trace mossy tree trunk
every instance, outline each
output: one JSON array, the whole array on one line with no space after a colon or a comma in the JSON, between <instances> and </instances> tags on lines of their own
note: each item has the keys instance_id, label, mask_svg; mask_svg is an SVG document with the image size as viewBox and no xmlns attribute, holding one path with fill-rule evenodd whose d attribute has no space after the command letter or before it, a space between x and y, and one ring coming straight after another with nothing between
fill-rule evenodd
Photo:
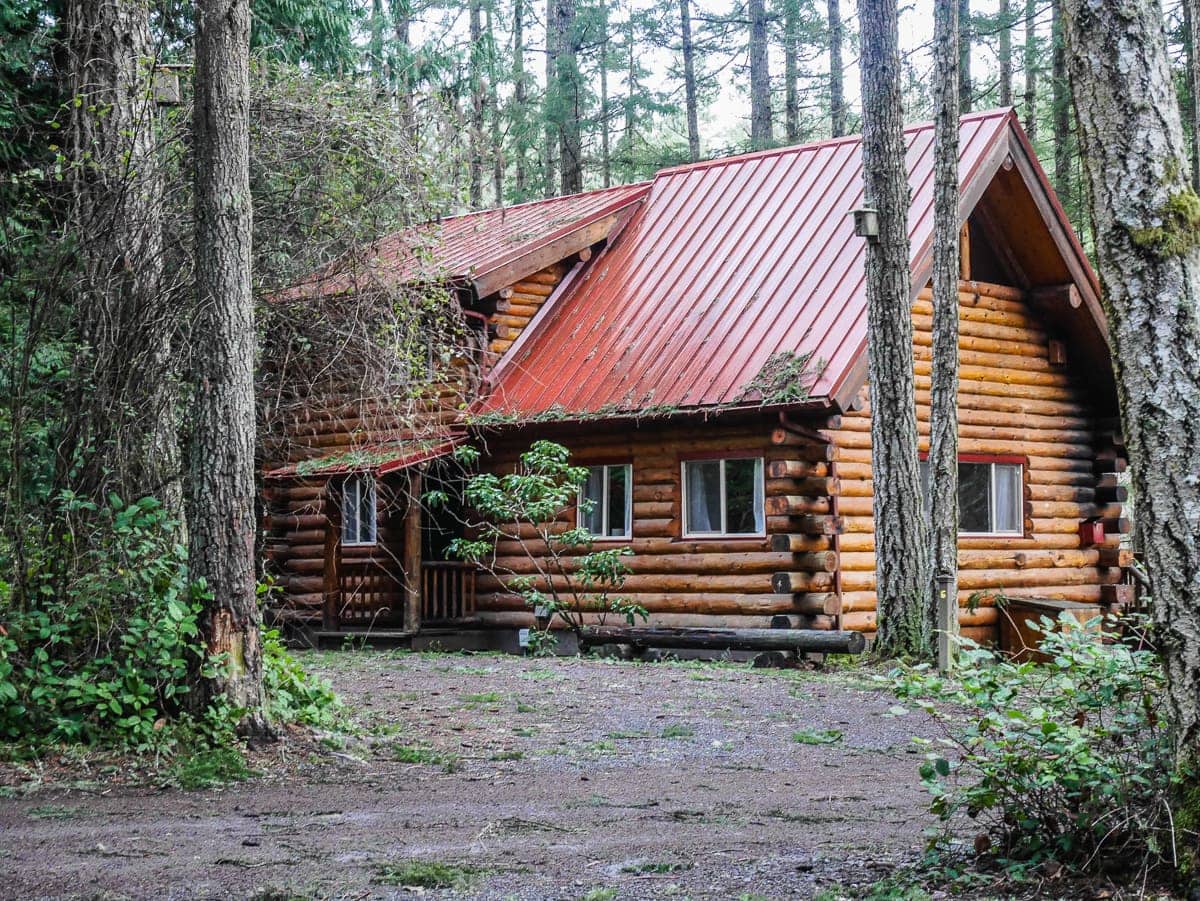
<instances>
[{"instance_id":1,"label":"mossy tree trunk","mask_svg":"<svg viewBox=\"0 0 1200 901\"><path fill-rule=\"evenodd\" d=\"M1189 182L1188 157L1167 53L1161 7L1150 0L1063 0L1065 43L1096 238L1096 245L1134 491L1139 533L1143 536L1167 680L1169 710L1180 764L1194 767L1200 759L1200 481L1196 476L1200 450L1200 327L1196 299L1200 294L1200 202Z\"/></svg>"}]
</instances>

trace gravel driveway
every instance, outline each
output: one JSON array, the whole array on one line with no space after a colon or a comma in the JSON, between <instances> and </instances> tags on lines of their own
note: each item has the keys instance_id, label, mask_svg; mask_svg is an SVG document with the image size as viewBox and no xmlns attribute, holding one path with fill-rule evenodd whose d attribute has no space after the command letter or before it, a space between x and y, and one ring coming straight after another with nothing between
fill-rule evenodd
<instances>
[{"instance_id":1,"label":"gravel driveway","mask_svg":"<svg viewBox=\"0 0 1200 901\"><path fill-rule=\"evenodd\" d=\"M356 734L313 740L292 737L252 759L259 776L218 789L190 791L92 781L69 789L54 782L0 800L0 896L12 898L382 898L426 896L533 899L758 898L810 897L830 887L869 883L920 852L922 829L931 823L915 773L919 761L909 737L936 729L922 718L884 716L894 701L860 670L776 671L731 664L653 663L358 651L305 655L307 664L331 679L348 704ZM415 888L412 883L441 881L456 888Z\"/></svg>"}]
</instances>

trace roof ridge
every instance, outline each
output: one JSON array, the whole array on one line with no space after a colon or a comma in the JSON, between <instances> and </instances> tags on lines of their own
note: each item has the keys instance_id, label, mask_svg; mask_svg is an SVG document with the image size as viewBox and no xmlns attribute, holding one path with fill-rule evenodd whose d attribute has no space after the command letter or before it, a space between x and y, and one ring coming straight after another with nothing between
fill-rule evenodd
<instances>
[{"instance_id":1,"label":"roof ridge","mask_svg":"<svg viewBox=\"0 0 1200 901\"><path fill-rule=\"evenodd\" d=\"M822 150L845 144L861 142L861 134L854 134L803 143L741 153L663 168L656 173L655 178L663 176L701 170L790 154ZM967 113L960 116L960 124L990 118L998 118L1013 114L1014 107L1008 106ZM904 134L908 135L933 128L935 123L930 119L904 126Z\"/></svg>"},{"instance_id":2,"label":"roof ridge","mask_svg":"<svg viewBox=\"0 0 1200 901\"><path fill-rule=\"evenodd\" d=\"M609 193L614 193L642 188L649 188L653 183L653 179L635 182L544 198L539 198L505 206L495 207L438 217L413 224L415 226L429 226L491 213L506 213L512 210L523 209L540 205L546 205Z\"/></svg>"}]
</instances>

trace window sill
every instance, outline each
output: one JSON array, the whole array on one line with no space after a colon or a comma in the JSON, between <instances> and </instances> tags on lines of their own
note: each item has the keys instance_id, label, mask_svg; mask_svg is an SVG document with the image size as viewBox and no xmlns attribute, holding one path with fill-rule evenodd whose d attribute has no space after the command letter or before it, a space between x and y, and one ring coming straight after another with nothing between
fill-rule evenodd
<instances>
[{"instance_id":1,"label":"window sill","mask_svg":"<svg viewBox=\"0 0 1200 901\"><path fill-rule=\"evenodd\" d=\"M673 541L685 541L689 542L718 540L725 541L735 540L756 541L765 540L768 536L764 533L718 533L684 534Z\"/></svg>"}]
</instances>

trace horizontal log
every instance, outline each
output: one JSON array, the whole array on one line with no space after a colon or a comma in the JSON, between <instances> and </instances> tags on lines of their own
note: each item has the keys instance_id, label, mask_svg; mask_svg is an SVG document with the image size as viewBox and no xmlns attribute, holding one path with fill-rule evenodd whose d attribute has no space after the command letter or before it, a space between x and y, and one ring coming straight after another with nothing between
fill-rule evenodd
<instances>
[{"instance_id":1,"label":"horizontal log","mask_svg":"<svg viewBox=\"0 0 1200 901\"><path fill-rule=\"evenodd\" d=\"M324 527L328 521L327 517L322 514L308 514L306 515L273 515L269 518L271 529L299 530Z\"/></svg>"},{"instance_id":2,"label":"horizontal log","mask_svg":"<svg viewBox=\"0 0 1200 901\"><path fill-rule=\"evenodd\" d=\"M688 649L757 651L786 650L809 653L833 653L856 654L865 650L865 641L859 633L816 630L766 629L676 629L641 627L586 627L580 638L581 644L587 647L614 643L648 647L658 647Z\"/></svg>"},{"instance_id":3,"label":"horizontal log","mask_svg":"<svg viewBox=\"0 0 1200 901\"><path fill-rule=\"evenodd\" d=\"M1128 498L1128 489L1122 485L1104 486L1098 486L1095 490L1095 499L1097 503L1108 504L1108 503L1123 504L1127 502Z\"/></svg>"},{"instance_id":4,"label":"horizontal log","mask_svg":"<svg viewBox=\"0 0 1200 901\"><path fill-rule=\"evenodd\" d=\"M1132 605L1136 599L1136 593L1133 585L1125 584L1110 584L1101 587L1101 602L1106 605L1124 607Z\"/></svg>"},{"instance_id":5,"label":"horizontal log","mask_svg":"<svg viewBox=\"0 0 1200 901\"><path fill-rule=\"evenodd\" d=\"M832 504L829 497L810 497L798 495L781 495L783 496L766 497L765 502L767 515L798 517L813 514L826 514L830 512Z\"/></svg>"},{"instance_id":6,"label":"horizontal log","mask_svg":"<svg viewBox=\"0 0 1200 901\"><path fill-rule=\"evenodd\" d=\"M1132 550L1118 546L1097 548L1099 566L1127 568L1134 563L1134 555Z\"/></svg>"},{"instance_id":7,"label":"horizontal log","mask_svg":"<svg viewBox=\"0 0 1200 901\"><path fill-rule=\"evenodd\" d=\"M795 594L828 591L834 587L834 581L832 575L826 572L776 572L771 579L771 585L773 592L780 594Z\"/></svg>"},{"instance_id":8,"label":"horizontal log","mask_svg":"<svg viewBox=\"0 0 1200 901\"><path fill-rule=\"evenodd\" d=\"M724 552L714 552L633 555L624 558L623 563L635 574L661 573L666 574L709 574L772 573L783 566L791 566L795 558L791 555L737 548ZM534 564L527 555L497 556L493 562L498 571L518 573L532 572ZM811 563L836 561L836 557L831 550L821 554L811 554ZM578 557L570 557L563 560L567 571L573 572L578 564Z\"/></svg>"},{"instance_id":9,"label":"horizontal log","mask_svg":"<svg viewBox=\"0 0 1200 901\"><path fill-rule=\"evenodd\" d=\"M740 615L769 615L814 611L820 613L829 607L836 596L828 594L798 595L717 593L632 593L622 592L622 596L642 606L651 614ZM477 594L477 608L498 611L519 611L527 609L526 599L516 594L490 591ZM596 611L600 607L584 605L583 609Z\"/></svg>"},{"instance_id":10,"label":"horizontal log","mask_svg":"<svg viewBox=\"0 0 1200 901\"><path fill-rule=\"evenodd\" d=\"M704 627L709 628L769 628L770 616L743 616L737 615L721 616L689 614L652 614L647 625L674 628ZM534 628L537 624L532 611L500 611L478 610L476 621L483 627ZM612 614L585 613L580 617L583 623L589 625L611 625L617 618ZM557 616L551 623L551 629L562 629L566 626Z\"/></svg>"},{"instance_id":11,"label":"horizontal log","mask_svg":"<svg viewBox=\"0 0 1200 901\"><path fill-rule=\"evenodd\" d=\"M1121 535L1129 533L1131 529L1131 519L1124 517L1116 517L1114 518L1102 518L1100 521L1104 528L1106 534L1117 535Z\"/></svg>"},{"instance_id":12,"label":"horizontal log","mask_svg":"<svg viewBox=\"0 0 1200 901\"><path fill-rule=\"evenodd\" d=\"M770 537L770 547L772 551L779 553L801 554L824 550L831 544L830 537L821 535L795 534L775 534Z\"/></svg>"},{"instance_id":13,"label":"horizontal log","mask_svg":"<svg viewBox=\"0 0 1200 901\"><path fill-rule=\"evenodd\" d=\"M817 461L786 460L772 460L767 465L767 474L770 479L797 479L820 478L828 476L828 463ZM824 493L828 494L833 492L829 491Z\"/></svg>"},{"instance_id":14,"label":"horizontal log","mask_svg":"<svg viewBox=\"0 0 1200 901\"><path fill-rule=\"evenodd\" d=\"M808 461L829 461L835 458L830 454L833 446L828 442L819 443L808 437L800 435L781 427L777 427L770 432L770 441L772 445L794 448L802 455L801 459Z\"/></svg>"}]
</instances>

